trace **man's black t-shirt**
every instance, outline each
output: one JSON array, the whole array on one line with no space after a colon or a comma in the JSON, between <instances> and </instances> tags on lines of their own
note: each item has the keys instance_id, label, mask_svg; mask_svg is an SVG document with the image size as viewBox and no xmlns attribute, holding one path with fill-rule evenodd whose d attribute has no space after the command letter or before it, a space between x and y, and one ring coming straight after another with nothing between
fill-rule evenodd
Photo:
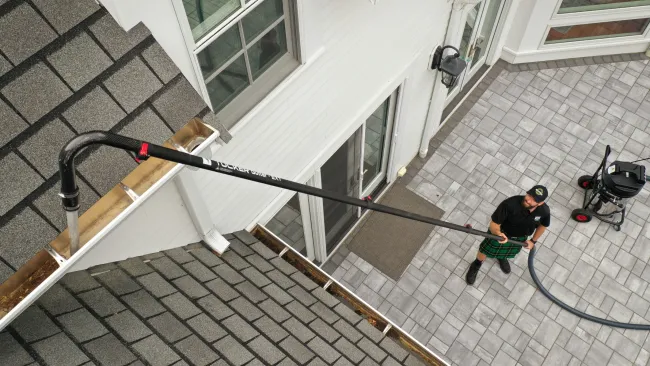
<instances>
[{"instance_id":1,"label":"man's black t-shirt","mask_svg":"<svg viewBox=\"0 0 650 366\"><path fill-rule=\"evenodd\" d=\"M550 226L550 209L547 204L543 204L531 212L522 205L524 197L520 195L511 197L504 200L497 208L491 217L492 221L501 225L501 231L509 237L516 237L529 236L533 234L538 225L542 225L546 227Z\"/></svg>"}]
</instances>

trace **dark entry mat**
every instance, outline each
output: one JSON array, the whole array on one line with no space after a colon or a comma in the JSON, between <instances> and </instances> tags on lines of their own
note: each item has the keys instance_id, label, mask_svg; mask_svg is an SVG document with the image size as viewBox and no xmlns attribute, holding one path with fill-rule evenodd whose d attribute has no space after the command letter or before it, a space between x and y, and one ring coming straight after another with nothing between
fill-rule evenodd
<instances>
[{"instance_id":1,"label":"dark entry mat","mask_svg":"<svg viewBox=\"0 0 650 366\"><path fill-rule=\"evenodd\" d=\"M432 225L374 211L367 216L365 222L348 244L348 249L397 282L433 229ZM378 203L438 219L444 215L444 211L424 199L400 184L394 184Z\"/></svg>"}]
</instances>

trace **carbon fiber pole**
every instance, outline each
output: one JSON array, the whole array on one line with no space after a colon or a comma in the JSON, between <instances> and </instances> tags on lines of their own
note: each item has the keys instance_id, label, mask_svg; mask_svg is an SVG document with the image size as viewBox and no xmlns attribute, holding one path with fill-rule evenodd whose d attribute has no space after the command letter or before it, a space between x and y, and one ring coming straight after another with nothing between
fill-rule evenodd
<instances>
[{"instance_id":1,"label":"carbon fiber pole","mask_svg":"<svg viewBox=\"0 0 650 366\"><path fill-rule=\"evenodd\" d=\"M503 240L500 236L444 221L420 215L399 209L313 187L221 162L206 159L184 152L106 132L93 131L76 137L67 144L60 154L60 165L62 182L61 193L64 208L68 211L78 210L78 191L75 180L73 159L77 152L73 151L96 143L108 145L141 154L143 146L147 146L147 155L162 159L256 182L319 197L400 217L471 234L497 240ZM511 240L510 243L522 246L527 246L524 242Z\"/></svg>"},{"instance_id":2,"label":"carbon fiber pole","mask_svg":"<svg viewBox=\"0 0 650 366\"><path fill-rule=\"evenodd\" d=\"M103 144L134 152L139 158L144 159L149 156L220 173L273 186L328 199L375 211L422 222L492 239L500 240L500 237L473 229L394 208L312 187L220 162L210 160L157 145L106 132L94 131L74 137L62 150L59 157L60 174L62 179L61 194L64 209L75 218L78 211L78 190L75 179L75 172L74 159L80 150L92 144ZM537 251L534 246L529 255L528 264L531 277L543 295L562 308L579 317L601 324L618 328L640 330L650 330L650 324L641 324L623 323L597 317L580 311L570 306L553 296L543 285L539 279L534 268L534 257ZM71 241L78 238L78 233L71 233ZM510 241L510 243L525 246L524 242ZM72 225L68 225L72 231Z\"/></svg>"}]
</instances>

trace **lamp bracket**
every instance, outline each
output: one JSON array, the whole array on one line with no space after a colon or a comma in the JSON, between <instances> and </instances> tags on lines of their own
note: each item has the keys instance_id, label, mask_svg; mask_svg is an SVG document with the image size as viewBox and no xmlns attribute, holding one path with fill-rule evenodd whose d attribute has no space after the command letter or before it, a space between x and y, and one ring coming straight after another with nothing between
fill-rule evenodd
<instances>
[{"instance_id":1,"label":"lamp bracket","mask_svg":"<svg viewBox=\"0 0 650 366\"><path fill-rule=\"evenodd\" d=\"M459 57L459 53L458 49L453 46L449 45L445 45L447 46L438 46L435 50L431 59L430 68L432 70L436 70L440 71L440 66L443 58L444 52L444 50L449 48L454 50L455 52L455 57Z\"/></svg>"}]
</instances>

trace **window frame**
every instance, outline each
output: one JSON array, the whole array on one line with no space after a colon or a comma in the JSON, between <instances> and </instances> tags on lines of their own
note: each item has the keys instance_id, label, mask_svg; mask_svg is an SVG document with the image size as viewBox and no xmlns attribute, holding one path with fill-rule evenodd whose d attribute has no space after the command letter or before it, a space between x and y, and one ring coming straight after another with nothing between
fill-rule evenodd
<instances>
[{"instance_id":1,"label":"window frame","mask_svg":"<svg viewBox=\"0 0 650 366\"><path fill-rule=\"evenodd\" d=\"M620 39L645 38L650 28L650 17L618 20L608 20L566 25L548 25L544 34L542 41L544 46L555 46L568 43L571 44L575 44L575 42L592 42L605 41L607 40L611 42L612 39ZM632 20L646 20L645 28L638 34L628 34L624 33L607 35L599 38L590 38L586 37L582 38L576 38L548 43L547 40L549 32L552 28L567 27L592 24L607 23L625 21L629 21Z\"/></svg>"},{"instance_id":2,"label":"window frame","mask_svg":"<svg viewBox=\"0 0 650 366\"><path fill-rule=\"evenodd\" d=\"M210 109L214 110L207 86L208 81L203 75L199 62L198 54L233 27L238 27L238 32L242 40L242 49L228 59L216 70L209 76L213 78L244 54L249 81L247 87L226 104L216 115L231 113L235 116L229 119L232 121L222 121L230 129L257 104L243 101L246 94L255 96L259 99L263 99L267 95L303 63L302 57L300 25L298 17L300 9L299 0L282 0L283 6L283 15L263 30L252 40L247 43L243 42L244 37L242 21L245 17L266 1L275 1L273 0L240 0L242 7L225 19L199 40L194 40L192 30L184 8L183 0L171 0L181 28L190 60L199 86L201 96ZM286 53L271 64L254 80L247 53L266 32L284 21L287 48ZM280 71L284 72L281 75L273 75Z\"/></svg>"},{"instance_id":3,"label":"window frame","mask_svg":"<svg viewBox=\"0 0 650 366\"><path fill-rule=\"evenodd\" d=\"M553 17L560 16L570 16L568 15L574 16L578 14L582 14L583 15L588 13L590 14L596 12L607 12L618 11L624 9L633 9L641 7L646 7L650 6L650 3L637 5L619 6L618 7L614 6L609 8L588 10L584 10L565 12L560 12L562 3L565 0L558 0L555 9L553 13ZM632 1L638 1L634 0Z\"/></svg>"},{"instance_id":4,"label":"window frame","mask_svg":"<svg viewBox=\"0 0 650 366\"><path fill-rule=\"evenodd\" d=\"M537 49L541 51L546 50L565 50L569 48L583 47L590 48L596 46L611 46L613 42L629 44L633 44L647 41L650 33L650 25L646 27L642 34L636 35L619 36L596 39L578 39L569 41L553 43L546 43L546 39L551 28L556 27L590 24L605 22L620 21L645 18L650 18L650 6L640 6L636 7L628 7L616 9L581 12L560 14L554 13L551 18L544 26L544 30L541 34L538 42ZM559 0L555 6L556 12L560 4Z\"/></svg>"}]
</instances>

